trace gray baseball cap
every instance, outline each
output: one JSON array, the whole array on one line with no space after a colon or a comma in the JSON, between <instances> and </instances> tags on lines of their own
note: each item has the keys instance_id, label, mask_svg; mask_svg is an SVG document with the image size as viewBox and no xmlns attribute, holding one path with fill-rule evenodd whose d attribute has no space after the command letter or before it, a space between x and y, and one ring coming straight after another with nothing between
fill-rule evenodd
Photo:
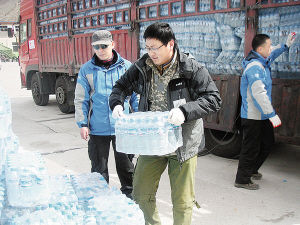
<instances>
[{"instance_id":1,"label":"gray baseball cap","mask_svg":"<svg viewBox=\"0 0 300 225\"><path fill-rule=\"evenodd\" d=\"M110 32L106 30L100 30L95 32L94 32L92 36L92 43L90 44L95 45L102 44L109 45L113 40L112 41L112 36Z\"/></svg>"}]
</instances>

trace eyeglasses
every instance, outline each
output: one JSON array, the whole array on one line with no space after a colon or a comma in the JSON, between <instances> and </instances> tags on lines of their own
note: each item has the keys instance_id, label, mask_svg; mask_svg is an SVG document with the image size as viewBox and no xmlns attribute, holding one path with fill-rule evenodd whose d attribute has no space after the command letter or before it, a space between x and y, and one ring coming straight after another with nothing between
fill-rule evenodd
<instances>
[{"instance_id":1,"label":"eyeglasses","mask_svg":"<svg viewBox=\"0 0 300 225\"><path fill-rule=\"evenodd\" d=\"M163 46L165 45L163 43L160 47L154 48L145 47L146 51L149 52L151 51L156 53L156 51L157 53L159 49Z\"/></svg>"},{"instance_id":2,"label":"eyeglasses","mask_svg":"<svg viewBox=\"0 0 300 225\"><path fill-rule=\"evenodd\" d=\"M98 45L93 45L93 47L95 50L99 50L101 47L101 49L105 49L109 46L105 44L100 44Z\"/></svg>"}]
</instances>

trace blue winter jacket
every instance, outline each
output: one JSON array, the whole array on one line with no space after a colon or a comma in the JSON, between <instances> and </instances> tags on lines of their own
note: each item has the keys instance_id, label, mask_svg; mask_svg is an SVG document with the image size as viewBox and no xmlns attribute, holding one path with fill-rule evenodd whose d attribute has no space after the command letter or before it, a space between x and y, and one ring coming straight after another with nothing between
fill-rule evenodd
<instances>
[{"instance_id":1,"label":"blue winter jacket","mask_svg":"<svg viewBox=\"0 0 300 225\"><path fill-rule=\"evenodd\" d=\"M115 121L112 117L112 112L109 107L109 97L115 83L125 72L129 68L131 64L128 60L124 59L117 53L118 58L115 64L111 65L108 69L95 65L95 56L81 67L78 76L76 85L74 102L75 106L75 118L79 128L86 126L88 126L90 130L90 134L104 136L115 135L115 128L114 130ZM134 92L133 95L124 102L124 113L129 113L129 103L131 106L132 111L138 111L138 100L137 96Z\"/></svg>"},{"instance_id":2,"label":"blue winter jacket","mask_svg":"<svg viewBox=\"0 0 300 225\"><path fill-rule=\"evenodd\" d=\"M251 119L256 120L265 120L275 116L275 112L272 105L272 101L271 97L272 87L271 68L270 67L272 62L285 51L289 48L285 45L281 45L281 46L272 51L269 57L267 58L262 57L260 54L252 50L247 57L243 60L242 64L244 71L241 80L240 90L242 99L241 112L241 118Z\"/></svg>"}]
</instances>

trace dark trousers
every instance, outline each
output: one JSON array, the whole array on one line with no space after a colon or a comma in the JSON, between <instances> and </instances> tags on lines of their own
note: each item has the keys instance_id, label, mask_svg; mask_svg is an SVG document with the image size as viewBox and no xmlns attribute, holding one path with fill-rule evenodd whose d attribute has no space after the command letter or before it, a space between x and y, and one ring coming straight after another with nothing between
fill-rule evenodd
<instances>
[{"instance_id":1,"label":"dark trousers","mask_svg":"<svg viewBox=\"0 0 300 225\"><path fill-rule=\"evenodd\" d=\"M242 147L240 155L239 160L238 168L236 176L236 183L244 184L249 183L251 178L252 174L257 173L259 169L262 165L268 156L271 150L271 148L274 143L274 130L272 125L269 120L257 120L243 119L242 117L241 122L243 134Z\"/></svg>"},{"instance_id":2,"label":"dark trousers","mask_svg":"<svg viewBox=\"0 0 300 225\"><path fill-rule=\"evenodd\" d=\"M105 136L91 135L88 144L88 151L89 157L91 161L91 172L97 172L101 174L106 180L109 184L108 161L110 147L110 143L112 140L112 144L114 152L116 168L117 172L121 185L121 190L123 194L130 194L132 191L132 186L134 166L132 162L134 155L128 155L124 153L118 152L116 150L116 140L115 136Z\"/></svg>"}]
</instances>

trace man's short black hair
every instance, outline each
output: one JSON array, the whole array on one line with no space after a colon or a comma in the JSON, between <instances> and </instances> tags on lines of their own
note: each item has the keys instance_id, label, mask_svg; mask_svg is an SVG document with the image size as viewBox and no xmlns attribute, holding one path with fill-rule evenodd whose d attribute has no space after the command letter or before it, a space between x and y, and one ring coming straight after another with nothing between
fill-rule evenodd
<instances>
[{"instance_id":1,"label":"man's short black hair","mask_svg":"<svg viewBox=\"0 0 300 225\"><path fill-rule=\"evenodd\" d=\"M268 35L264 34L256 34L252 41L252 48L255 52L256 51L258 47L263 46L261 45L265 44L266 40L270 39L270 37Z\"/></svg>"},{"instance_id":2,"label":"man's short black hair","mask_svg":"<svg viewBox=\"0 0 300 225\"><path fill-rule=\"evenodd\" d=\"M172 29L168 23L156 22L147 27L145 31L143 36L145 40L149 38L153 38L156 39L160 41L165 45L167 45L169 41L174 40L176 46L176 41L174 33Z\"/></svg>"}]
</instances>

